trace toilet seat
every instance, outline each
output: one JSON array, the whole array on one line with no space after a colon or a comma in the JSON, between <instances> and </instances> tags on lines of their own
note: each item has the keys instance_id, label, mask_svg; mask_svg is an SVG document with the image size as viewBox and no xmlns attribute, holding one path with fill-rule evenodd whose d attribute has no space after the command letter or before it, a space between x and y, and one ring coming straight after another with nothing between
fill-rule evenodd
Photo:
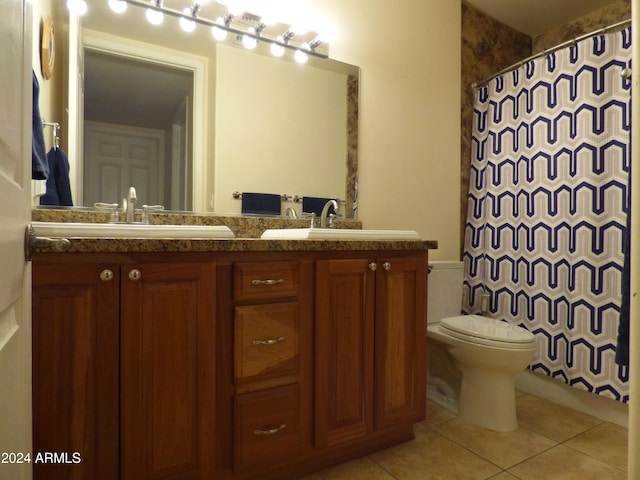
<instances>
[{"instance_id":1,"label":"toilet seat","mask_svg":"<svg viewBox=\"0 0 640 480\"><path fill-rule=\"evenodd\" d=\"M535 339L532 333L521 327L504 322L497 319L475 315L463 315L461 316L451 317L440 320L440 328L442 332L452 337L472 343L489 346L521 350L531 349L535 344Z\"/></svg>"}]
</instances>

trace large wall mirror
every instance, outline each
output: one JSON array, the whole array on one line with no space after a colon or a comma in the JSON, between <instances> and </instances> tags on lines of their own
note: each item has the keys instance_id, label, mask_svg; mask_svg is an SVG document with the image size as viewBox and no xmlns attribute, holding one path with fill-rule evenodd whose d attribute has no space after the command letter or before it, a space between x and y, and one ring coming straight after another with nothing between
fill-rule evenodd
<instances>
[{"instance_id":1,"label":"large wall mirror","mask_svg":"<svg viewBox=\"0 0 640 480\"><path fill-rule=\"evenodd\" d=\"M248 52L233 35L224 42L215 42L209 27L199 24L191 34L180 30L177 19L166 15L162 25L154 26L147 22L144 9L131 4L123 14L112 13L106 1L92 2L90 10L69 33L78 37L78 65L70 65L70 130L76 123L75 134L71 131L67 142L81 160L71 172L76 196L85 207L97 202L119 202L131 184L136 187L140 203L165 205L166 209L184 211L214 211L221 214L241 212L236 192L274 193L291 197L288 206L300 211L293 198L305 196L341 198L344 216L352 217L357 178L357 149L358 67L327 59L311 57L303 66L288 58L271 58L267 44ZM166 6L177 10L184 6L177 0L165 0ZM78 79L76 91L72 93L74 77Z\"/></svg>"}]
</instances>

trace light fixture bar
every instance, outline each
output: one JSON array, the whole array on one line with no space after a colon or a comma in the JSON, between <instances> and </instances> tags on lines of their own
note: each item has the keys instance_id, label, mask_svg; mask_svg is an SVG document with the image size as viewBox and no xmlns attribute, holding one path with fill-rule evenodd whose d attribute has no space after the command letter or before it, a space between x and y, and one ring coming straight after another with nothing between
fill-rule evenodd
<instances>
[{"instance_id":1,"label":"light fixture bar","mask_svg":"<svg viewBox=\"0 0 640 480\"><path fill-rule=\"evenodd\" d=\"M329 55L318 52L311 48L305 48L301 46L292 45L286 41L280 41L254 33L237 29L232 27L226 22L223 24L204 18L197 16L187 16L184 12L176 10L163 6L158 6L147 1L135 0L124 0L129 4L141 7L141 8L153 10L178 18L184 18L197 23L210 27L216 27L238 36L244 36L252 38L259 42L278 45L280 47L294 51L304 51L304 53L320 58L326 59Z\"/></svg>"}]
</instances>

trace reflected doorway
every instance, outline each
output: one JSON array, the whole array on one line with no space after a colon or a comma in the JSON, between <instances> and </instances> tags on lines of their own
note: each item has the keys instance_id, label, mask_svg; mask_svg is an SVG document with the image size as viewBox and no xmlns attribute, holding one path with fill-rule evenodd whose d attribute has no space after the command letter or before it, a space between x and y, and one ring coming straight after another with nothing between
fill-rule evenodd
<instances>
[{"instance_id":1,"label":"reflected doorway","mask_svg":"<svg viewBox=\"0 0 640 480\"><path fill-rule=\"evenodd\" d=\"M140 59L127 57L97 50L86 49L84 61L84 103L83 182L84 204L89 206L96 202L119 203L126 196L129 186L136 187L140 204L154 205L160 204L169 210L191 210L193 206L192 186L193 170L193 136L192 113L194 76L191 71Z\"/></svg>"}]
</instances>

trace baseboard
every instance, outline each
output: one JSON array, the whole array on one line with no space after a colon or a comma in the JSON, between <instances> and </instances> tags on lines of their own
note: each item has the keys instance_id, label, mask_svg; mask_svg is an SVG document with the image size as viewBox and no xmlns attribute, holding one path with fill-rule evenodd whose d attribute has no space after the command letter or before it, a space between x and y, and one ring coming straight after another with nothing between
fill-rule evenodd
<instances>
[{"instance_id":1,"label":"baseboard","mask_svg":"<svg viewBox=\"0 0 640 480\"><path fill-rule=\"evenodd\" d=\"M533 372L528 369L516 375L515 384L517 390L549 400L606 421L628 428L628 405L618 401L569 386L559 381L542 374Z\"/></svg>"}]
</instances>

